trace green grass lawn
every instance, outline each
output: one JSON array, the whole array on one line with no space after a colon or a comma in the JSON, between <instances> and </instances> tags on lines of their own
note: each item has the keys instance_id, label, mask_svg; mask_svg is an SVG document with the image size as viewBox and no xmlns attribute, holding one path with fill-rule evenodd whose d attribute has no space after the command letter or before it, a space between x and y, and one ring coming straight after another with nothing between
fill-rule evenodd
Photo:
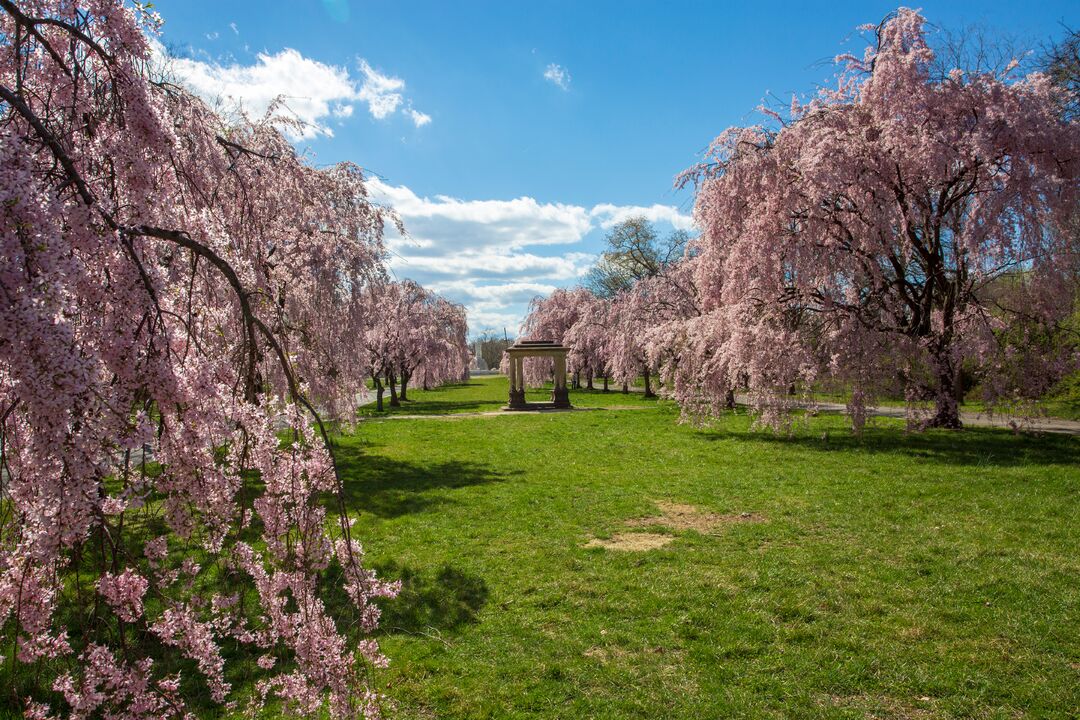
<instances>
[{"instance_id":1,"label":"green grass lawn","mask_svg":"<svg viewBox=\"0 0 1080 720\"><path fill-rule=\"evenodd\" d=\"M407 392L409 400L402 403L400 407L389 407L390 396L388 390L384 396L384 411L380 413L376 409L373 390L370 402L361 408L361 417L379 417L401 414L414 414L435 415L486 412L497 411L508 404L508 385L505 376L481 376L464 383L447 385L429 390L410 387ZM601 390L599 381L594 390L581 389L573 391L576 405L583 407L636 406L654 406L658 400L644 398L640 392L621 393L621 388L613 385L607 394ZM551 391L547 389L528 389L527 402L549 402Z\"/></svg>"},{"instance_id":2,"label":"green grass lawn","mask_svg":"<svg viewBox=\"0 0 1080 720\"><path fill-rule=\"evenodd\" d=\"M749 431L745 415L732 415L708 430L680 424L672 405L619 394L571 392L575 406L643 405L643 409L439 419L372 420L341 440L340 454L351 505L359 510L358 535L381 574L405 581L401 597L386 603L380 641L393 663L375 679L392 700L391 717L448 718L1076 718L1080 694L1080 438L1061 436L1031 437L984 429L906 435L899 421L877 419L863 437L852 437L840 416L818 416L787 438ZM414 396L402 413L491 411L505 403L506 380L498 376ZM715 517L712 530L674 530L659 520L632 527L634 519L659 515L657 502L690 505ZM591 541L641 532L674 536L664 547L636 552L585 546Z\"/></svg>"}]
</instances>

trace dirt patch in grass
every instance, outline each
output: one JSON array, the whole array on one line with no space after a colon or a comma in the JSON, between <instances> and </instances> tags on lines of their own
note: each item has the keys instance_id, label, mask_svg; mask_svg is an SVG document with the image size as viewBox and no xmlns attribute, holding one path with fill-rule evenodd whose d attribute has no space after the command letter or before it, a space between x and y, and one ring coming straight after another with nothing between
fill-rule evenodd
<instances>
[{"instance_id":1,"label":"dirt patch in grass","mask_svg":"<svg viewBox=\"0 0 1080 720\"><path fill-rule=\"evenodd\" d=\"M585 548L601 547L608 550L629 551L645 551L665 546L673 540L675 536L656 533L640 532L630 532L628 533L617 533L608 539L594 538L585 544Z\"/></svg>"},{"instance_id":2,"label":"dirt patch in grass","mask_svg":"<svg viewBox=\"0 0 1080 720\"><path fill-rule=\"evenodd\" d=\"M624 523L628 528L643 528L662 527L675 533L691 530L704 534L710 533L722 526L737 523L752 523L763 522L766 518L755 513L720 514L704 512L693 505L659 501L655 504L661 514L652 516L630 519ZM609 539L594 538L585 544L586 548L600 547L611 550L630 551L643 551L662 547L670 543L676 537L672 534L637 531L616 533Z\"/></svg>"},{"instance_id":3,"label":"dirt patch in grass","mask_svg":"<svg viewBox=\"0 0 1080 720\"><path fill-rule=\"evenodd\" d=\"M829 696L824 704L833 707L855 710L864 714L865 718L876 720L926 720L942 716L937 710L933 699L925 696L907 701L888 696L859 695L853 696L834 696Z\"/></svg>"},{"instance_id":4,"label":"dirt patch in grass","mask_svg":"<svg viewBox=\"0 0 1080 720\"><path fill-rule=\"evenodd\" d=\"M721 526L736 523L752 523L765 521L763 517L755 513L716 514L702 511L692 505L661 501L656 503L660 515L631 519L625 523L630 527L643 527L664 526L676 531L694 530L701 533L708 533Z\"/></svg>"},{"instance_id":5,"label":"dirt patch in grass","mask_svg":"<svg viewBox=\"0 0 1080 720\"><path fill-rule=\"evenodd\" d=\"M630 652L618 646L609 646L605 647L599 646L593 646L584 651L584 656L599 662L605 664L613 660L621 660L631 656Z\"/></svg>"}]
</instances>

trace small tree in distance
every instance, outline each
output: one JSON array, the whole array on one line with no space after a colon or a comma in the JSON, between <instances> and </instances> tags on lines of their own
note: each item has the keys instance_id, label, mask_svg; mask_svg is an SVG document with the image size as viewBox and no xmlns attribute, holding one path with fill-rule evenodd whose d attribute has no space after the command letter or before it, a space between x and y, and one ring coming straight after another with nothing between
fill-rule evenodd
<instances>
[{"instance_id":1,"label":"small tree in distance","mask_svg":"<svg viewBox=\"0 0 1080 720\"><path fill-rule=\"evenodd\" d=\"M662 239L650 221L643 216L635 216L615 224L604 237L607 248L587 275L583 285L598 297L611 299L621 292L628 290L638 281L657 276L667 267L683 256L690 236L684 230L676 230Z\"/></svg>"}]
</instances>

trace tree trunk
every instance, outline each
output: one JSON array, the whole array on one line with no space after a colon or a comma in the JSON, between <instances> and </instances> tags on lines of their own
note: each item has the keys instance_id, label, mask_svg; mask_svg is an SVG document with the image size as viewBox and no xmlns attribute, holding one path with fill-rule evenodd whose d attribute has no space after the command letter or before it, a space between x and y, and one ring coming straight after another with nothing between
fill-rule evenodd
<instances>
[{"instance_id":1,"label":"tree trunk","mask_svg":"<svg viewBox=\"0 0 1080 720\"><path fill-rule=\"evenodd\" d=\"M725 408L729 410L734 410L736 407L735 391L733 388L729 388L726 392L725 399Z\"/></svg>"},{"instance_id":2,"label":"tree trunk","mask_svg":"<svg viewBox=\"0 0 1080 720\"><path fill-rule=\"evenodd\" d=\"M628 383L624 382L622 385L622 393L624 394L628 394L629 390L628 389Z\"/></svg>"},{"instance_id":3,"label":"tree trunk","mask_svg":"<svg viewBox=\"0 0 1080 720\"><path fill-rule=\"evenodd\" d=\"M586 380L587 384L586 386L588 390L594 390L593 379L593 374L592 370L588 370L586 376Z\"/></svg>"},{"instance_id":4,"label":"tree trunk","mask_svg":"<svg viewBox=\"0 0 1080 720\"><path fill-rule=\"evenodd\" d=\"M648 369L646 368L643 373L644 383L644 397L648 398L652 398L656 397L655 393L652 390L650 384L650 374Z\"/></svg>"},{"instance_id":5,"label":"tree trunk","mask_svg":"<svg viewBox=\"0 0 1080 720\"><path fill-rule=\"evenodd\" d=\"M400 403L397 391L395 385L396 378L391 374L387 374L387 384L390 391L391 397L389 405L392 407L400 407Z\"/></svg>"},{"instance_id":6,"label":"tree trunk","mask_svg":"<svg viewBox=\"0 0 1080 720\"><path fill-rule=\"evenodd\" d=\"M963 388L960 368L955 366L951 359L938 360L938 385L935 396L935 414L928 424L928 427L951 429L962 429L962 424L960 417L960 406L963 401Z\"/></svg>"},{"instance_id":7,"label":"tree trunk","mask_svg":"<svg viewBox=\"0 0 1080 720\"><path fill-rule=\"evenodd\" d=\"M603 375L603 392L607 393L608 391L609 393L609 379L607 375Z\"/></svg>"},{"instance_id":8,"label":"tree trunk","mask_svg":"<svg viewBox=\"0 0 1080 720\"><path fill-rule=\"evenodd\" d=\"M377 403L376 408L378 412L384 411L384 404L383 400L384 388L380 377L377 376L373 376L373 380L376 388L376 397Z\"/></svg>"},{"instance_id":9,"label":"tree trunk","mask_svg":"<svg viewBox=\"0 0 1080 720\"><path fill-rule=\"evenodd\" d=\"M401 377L399 400L403 402L407 401L407 385L410 379L410 373L403 371Z\"/></svg>"}]
</instances>

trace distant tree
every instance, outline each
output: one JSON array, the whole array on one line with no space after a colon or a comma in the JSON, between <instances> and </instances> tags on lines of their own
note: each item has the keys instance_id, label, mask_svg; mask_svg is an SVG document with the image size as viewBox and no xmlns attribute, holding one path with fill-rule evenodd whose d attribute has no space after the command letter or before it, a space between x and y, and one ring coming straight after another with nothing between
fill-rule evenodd
<instances>
[{"instance_id":1,"label":"distant tree","mask_svg":"<svg viewBox=\"0 0 1080 720\"><path fill-rule=\"evenodd\" d=\"M1064 115L1073 120L1080 118L1080 31L1068 30L1064 37L1045 48L1040 59L1041 68L1056 86L1064 92L1061 103Z\"/></svg>"},{"instance_id":2,"label":"distant tree","mask_svg":"<svg viewBox=\"0 0 1080 720\"><path fill-rule=\"evenodd\" d=\"M480 354L489 369L493 369L498 368L504 352L511 342L503 336L497 334L492 331L485 331L476 339L480 344Z\"/></svg>"},{"instance_id":3,"label":"distant tree","mask_svg":"<svg viewBox=\"0 0 1080 720\"><path fill-rule=\"evenodd\" d=\"M683 256L690 236L684 231L676 230L664 238L660 237L652 224L644 216L635 216L616 224L605 237L607 248L585 278L585 287L598 297L610 299L633 286L637 281L659 275L665 268Z\"/></svg>"}]
</instances>

